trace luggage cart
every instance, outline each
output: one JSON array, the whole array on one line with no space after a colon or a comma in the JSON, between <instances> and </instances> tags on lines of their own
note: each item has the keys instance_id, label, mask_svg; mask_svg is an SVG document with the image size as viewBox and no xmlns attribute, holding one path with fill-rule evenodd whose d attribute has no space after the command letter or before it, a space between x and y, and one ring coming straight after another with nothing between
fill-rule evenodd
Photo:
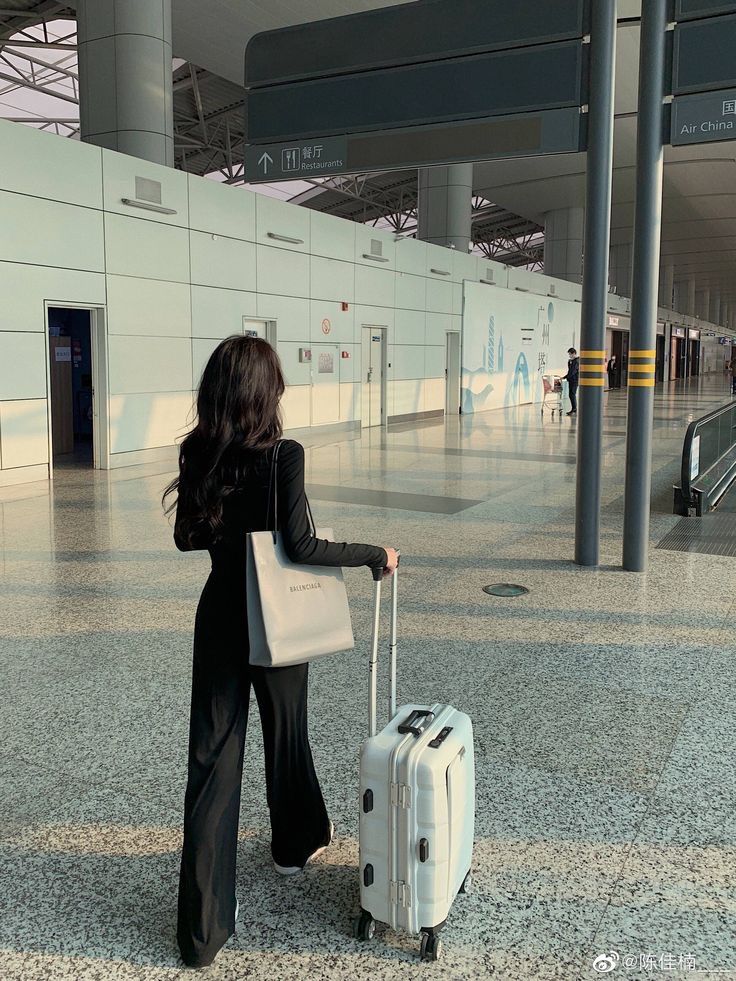
<instances>
[{"instance_id":1,"label":"luggage cart","mask_svg":"<svg viewBox=\"0 0 736 981\"><path fill-rule=\"evenodd\" d=\"M543 400L541 410L542 417L546 408L550 410L553 419L556 411L558 414L558 419L561 420L563 408L563 392L562 377L557 375L543 375Z\"/></svg>"}]
</instances>

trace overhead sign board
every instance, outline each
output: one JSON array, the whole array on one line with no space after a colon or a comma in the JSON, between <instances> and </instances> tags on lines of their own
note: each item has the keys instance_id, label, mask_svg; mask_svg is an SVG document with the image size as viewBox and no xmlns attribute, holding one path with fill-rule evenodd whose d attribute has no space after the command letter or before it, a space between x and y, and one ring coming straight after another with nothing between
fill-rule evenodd
<instances>
[{"instance_id":1,"label":"overhead sign board","mask_svg":"<svg viewBox=\"0 0 736 981\"><path fill-rule=\"evenodd\" d=\"M684 145L736 139L736 88L714 92L680 96L674 100L671 120L671 145Z\"/></svg>"},{"instance_id":2,"label":"overhead sign board","mask_svg":"<svg viewBox=\"0 0 736 981\"><path fill-rule=\"evenodd\" d=\"M585 129L579 111L587 102L587 35L590 0L560 0L540 5L538 0L423 0L255 35L246 48L246 180L266 181L330 174L365 172L507 156L574 151L584 148Z\"/></svg>"},{"instance_id":3,"label":"overhead sign board","mask_svg":"<svg viewBox=\"0 0 736 981\"><path fill-rule=\"evenodd\" d=\"M675 20L678 22L729 13L734 11L734 0L676 0L675 7Z\"/></svg>"},{"instance_id":4,"label":"overhead sign board","mask_svg":"<svg viewBox=\"0 0 736 981\"><path fill-rule=\"evenodd\" d=\"M710 91L722 88L736 86L736 13L724 16L714 16L675 25L672 91L675 95L700 91ZM736 11L736 4L731 0L730 9Z\"/></svg>"},{"instance_id":5,"label":"overhead sign board","mask_svg":"<svg viewBox=\"0 0 736 981\"><path fill-rule=\"evenodd\" d=\"M580 38L589 32L587 0L555 0L545 3L533 0L425 0L420 4L398 4L346 16L330 18L257 34L248 43L245 54L245 85L248 90L258 87L387 68L512 48Z\"/></svg>"},{"instance_id":6,"label":"overhead sign board","mask_svg":"<svg viewBox=\"0 0 736 981\"><path fill-rule=\"evenodd\" d=\"M362 173L446 164L454 162L527 156L554 153L577 152L585 148L586 117L576 108L512 115L433 126L416 127L315 140L246 146L245 165L247 182L254 183Z\"/></svg>"},{"instance_id":7,"label":"overhead sign board","mask_svg":"<svg viewBox=\"0 0 736 981\"><path fill-rule=\"evenodd\" d=\"M364 132L546 109L578 107L583 103L583 44L575 40L527 48L522 48L373 72L365 72L255 89L247 93L247 144L316 138L331 135Z\"/></svg>"}]
</instances>

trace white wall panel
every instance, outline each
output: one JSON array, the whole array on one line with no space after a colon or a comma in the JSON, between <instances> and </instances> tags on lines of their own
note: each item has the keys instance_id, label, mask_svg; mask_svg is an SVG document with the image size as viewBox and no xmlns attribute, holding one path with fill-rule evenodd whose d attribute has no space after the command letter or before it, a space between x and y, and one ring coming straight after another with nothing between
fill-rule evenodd
<instances>
[{"instance_id":1,"label":"white wall panel","mask_svg":"<svg viewBox=\"0 0 736 981\"><path fill-rule=\"evenodd\" d=\"M349 383L361 381L362 377L361 363L362 353L361 344L340 344L341 352L340 379L341 383ZM342 351L349 353L349 358L342 358Z\"/></svg>"},{"instance_id":2,"label":"white wall panel","mask_svg":"<svg viewBox=\"0 0 736 981\"><path fill-rule=\"evenodd\" d=\"M187 174L172 167L162 166L140 158L110 150L104 148L102 155L104 206L106 211L164 224L187 227L189 223L188 190ZM158 182L161 186L161 205L176 212L173 216L125 204L122 199L138 200L136 193L136 177Z\"/></svg>"},{"instance_id":3,"label":"white wall panel","mask_svg":"<svg viewBox=\"0 0 736 981\"><path fill-rule=\"evenodd\" d=\"M311 426L311 386L307 385L289 386L286 390L281 403L283 420L285 430L305 428Z\"/></svg>"},{"instance_id":4,"label":"white wall panel","mask_svg":"<svg viewBox=\"0 0 736 981\"><path fill-rule=\"evenodd\" d=\"M344 260L353 261L355 249L356 223L314 211L309 211L311 231L311 250L313 256L321 256Z\"/></svg>"},{"instance_id":5,"label":"white wall panel","mask_svg":"<svg viewBox=\"0 0 736 981\"><path fill-rule=\"evenodd\" d=\"M215 181L189 174L189 201L190 227L195 230L204 231L243 240L254 242L256 233L256 194Z\"/></svg>"},{"instance_id":6,"label":"white wall panel","mask_svg":"<svg viewBox=\"0 0 736 981\"><path fill-rule=\"evenodd\" d=\"M13 193L0 192L0 260L92 271L102 271L104 267L103 228L103 215L98 211Z\"/></svg>"},{"instance_id":7,"label":"white wall panel","mask_svg":"<svg viewBox=\"0 0 736 981\"><path fill-rule=\"evenodd\" d=\"M259 292L308 298L310 287L310 256L277 248L271 248L259 245L257 251L257 288Z\"/></svg>"},{"instance_id":8,"label":"white wall panel","mask_svg":"<svg viewBox=\"0 0 736 981\"><path fill-rule=\"evenodd\" d=\"M412 379L420 379L425 377L425 348L409 345L389 344L388 359L392 366L390 377L395 381L402 381Z\"/></svg>"},{"instance_id":9,"label":"white wall panel","mask_svg":"<svg viewBox=\"0 0 736 981\"><path fill-rule=\"evenodd\" d=\"M104 274L83 272L15 263L0 262L0 295L2 299L0 306L0 330L44 332L46 325L44 300L54 301L58 304L71 303L86 303L92 306L105 304L106 295Z\"/></svg>"},{"instance_id":10,"label":"white wall panel","mask_svg":"<svg viewBox=\"0 0 736 981\"><path fill-rule=\"evenodd\" d=\"M280 358L285 379L288 386L311 385L311 365L307 362L299 363L299 349L309 345L292 342L277 341L277 350Z\"/></svg>"},{"instance_id":11,"label":"white wall panel","mask_svg":"<svg viewBox=\"0 0 736 981\"><path fill-rule=\"evenodd\" d=\"M428 346L425 350L425 369L423 377L428 379L433 378L445 378L446 358L446 346Z\"/></svg>"},{"instance_id":12,"label":"white wall panel","mask_svg":"<svg viewBox=\"0 0 736 981\"><path fill-rule=\"evenodd\" d=\"M427 253L427 242L405 238L400 238L395 242L396 269L400 272L426 277Z\"/></svg>"},{"instance_id":13,"label":"white wall panel","mask_svg":"<svg viewBox=\"0 0 736 981\"><path fill-rule=\"evenodd\" d=\"M342 301L350 303L354 302L355 284L355 265L351 262L345 262L313 256L311 260L310 287L310 295L312 299L318 299Z\"/></svg>"},{"instance_id":14,"label":"white wall panel","mask_svg":"<svg viewBox=\"0 0 736 981\"><path fill-rule=\"evenodd\" d=\"M437 278L438 274L431 270L439 270L440 272L450 274L442 278L445 278L452 282L454 251L431 243L426 243L426 263L425 274L430 278Z\"/></svg>"},{"instance_id":15,"label":"white wall panel","mask_svg":"<svg viewBox=\"0 0 736 981\"><path fill-rule=\"evenodd\" d=\"M191 323L190 290L189 284L140 279L130 277L108 276L108 333L115 334L161 336L189 336Z\"/></svg>"},{"instance_id":16,"label":"white wall panel","mask_svg":"<svg viewBox=\"0 0 736 981\"><path fill-rule=\"evenodd\" d=\"M192 377L192 364L191 341L186 338L128 337L114 334L109 339L109 376L110 390L113 395L164 392L179 392L191 389Z\"/></svg>"},{"instance_id":17,"label":"white wall panel","mask_svg":"<svg viewBox=\"0 0 736 981\"><path fill-rule=\"evenodd\" d=\"M423 382L418 379L415 380L402 380L391 382L389 388L389 415L394 416L412 414L424 411L424 403Z\"/></svg>"},{"instance_id":18,"label":"white wall panel","mask_svg":"<svg viewBox=\"0 0 736 981\"><path fill-rule=\"evenodd\" d=\"M192 392L121 395L112 396L110 402L110 420L111 454L173 445L191 426L194 418Z\"/></svg>"},{"instance_id":19,"label":"white wall panel","mask_svg":"<svg viewBox=\"0 0 736 981\"><path fill-rule=\"evenodd\" d=\"M97 209L102 208L102 177L100 148L74 140L65 139L0 119L0 143L2 147L0 177L0 189Z\"/></svg>"},{"instance_id":20,"label":"white wall panel","mask_svg":"<svg viewBox=\"0 0 736 981\"><path fill-rule=\"evenodd\" d=\"M451 315L433 313L428 313L426 324L426 345L442 345L446 343L446 331L460 328L455 327L457 322Z\"/></svg>"},{"instance_id":21,"label":"white wall panel","mask_svg":"<svg viewBox=\"0 0 736 981\"><path fill-rule=\"evenodd\" d=\"M309 253L311 237L309 209L301 208L262 194L256 194L256 239L259 245L274 246L292 251ZM296 240L292 242L288 242L273 238L274 235Z\"/></svg>"},{"instance_id":22,"label":"white wall panel","mask_svg":"<svg viewBox=\"0 0 736 981\"><path fill-rule=\"evenodd\" d=\"M309 301L306 299L259 293L257 297L257 318L276 321L277 327L277 339L287 341L299 341L304 346L308 346L309 338Z\"/></svg>"},{"instance_id":23,"label":"white wall panel","mask_svg":"<svg viewBox=\"0 0 736 981\"><path fill-rule=\"evenodd\" d=\"M355 261L360 265L373 267L378 266L391 270L396 268L396 244L393 233L380 231L374 228L360 224L356 224L355 253ZM375 250L377 242L380 251L377 256L385 261L381 262L377 261Z\"/></svg>"},{"instance_id":24,"label":"white wall panel","mask_svg":"<svg viewBox=\"0 0 736 981\"><path fill-rule=\"evenodd\" d=\"M426 305L427 311L446 313L452 313L453 290L453 286L452 282L436 277L427 278L426 290L427 288Z\"/></svg>"},{"instance_id":25,"label":"white wall panel","mask_svg":"<svg viewBox=\"0 0 736 981\"><path fill-rule=\"evenodd\" d=\"M466 277L472 279L492 281L497 287L506 288L508 284L509 268L501 263L489 259L483 256L476 256L476 262L477 266L475 276Z\"/></svg>"},{"instance_id":26,"label":"white wall panel","mask_svg":"<svg viewBox=\"0 0 736 981\"><path fill-rule=\"evenodd\" d=\"M243 291L256 291L256 249L252 243L203 232L192 231L190 235L191 257L191 282L196 285L219 287Z\"/></svg>"},{"instance_id":27,"label":"white wall panel","mask_svg":"<svg viewBox=\"0 0 736 981\"><path fill-rule=\"evenodd\" d=\"M425 341L426 321L426 315L423 311L405 310L397 309L395 313L395 326L393 336L395 343L400 344L424 345Z\"/></svg>"},{"instance_id":28,"label":"white wall panel","mask_svg":"<svg viewBox=\"0 0 736 981\"><path fill-rule=\"evenodd\" d=\"M408 309L424 311L426 307L426 277L414 275L409 273L397 273L395 283L396 297L395 304L398 309Z\"/></svg>"},{"instance_id":29,"label":"white wall panel","mask_svg":"<svg viewBox=\"0 0 736 981\"><path fill-rule=\"evenodd\" d=\"M154 222L107 213L105 220L105 232L107 267L108 274L186 283L189 279L189 243L187 230Z\"/></svg>"},{"instance_id":30,"label":"white wall panel","mask_svg":"<svg viewBox=\"0 0 736 981\"><path fill-rule=\"evenodd\" d=\"M23 400L46 398L46 353L47 339L45 333L28 333L4 331L0 333L0 401Z\"/></svg>"},{"instance_id":31,"label":"white wall panel","mask_svg":"<svg viewBox=\"0 0 736 981\"><path fill-rule=\"evenodd\" d=\"M392 342L396 313L395 309L386 307L377 307L362 305L357 305L354 311L355 323L355 342L362 345L362 326L379 326L388 328L387 333L388 340Z\"/></svg>"},{"instance_id":32,"label":"white wall panel","mask_svg":"<svg viewBox=\"0 0 736 981\"><path fill-rule=\"evenodd\" d=\"M452 250L452 277L454 282L459 283L466 279L476 280L477 276L477 256L469 253L463 253L459 250Z\"/></svg>"},{"instance_id":33,"label":"white wall panel","mask_svg":"<svg viewBox=\"0 0 736 981\"><path fill-rule=\"evenodd\" d=\"M322 300L311 300L310 305L310 343L337 343L346 344L354 342L354 310L353 306L347 311L342 311L340 304L334 302ZM329 332L325 333L326 326L325 321L329 321Z\"/></svg>"},{"instance_id":34,"label":"white wall panel","mask_svg":"<svg viewBox=\"0 0 736 981\"><path fill-rule=\"evenodd\" d=\"M433 379L431 378L424 381L423 386L423 411L444 410L446 403L446 379L444 377Z\"/></svg>"},{"instance_id":35,"label":"white wall panel","mask_svg":"<svg viewBox=\"0 0 736 981\"><path fill-rule=\"evenodd\" d=\"M210 356L221 341L221 339L209 337L207 338L192 338L192 389L195 390L198 388L202 373Z\"/></svg>"},{"instance_id":36,"label":"white wall panel","mask_svg":"<svg viewBox=\"0 0 736 981\"><path fill-rule=\"evenodd\" d=\"M361 384L345 383L342 379L341 373L340 394L340 422L351 422L360 420L361 406Z\"/></svg>"},{"instance_id":37,"label":"white wall panel","mask_svg":"<svg viewBox=\"0 0 736 981\"><path fill-rule=\"evenodd\" d=\"M192 335L199 338L208 337L221 339L233 334L242 333L242 317L257 318L257 297L255 293L243 292L235 290L197 286L191 286Z\"/></svg>"},{"instance_id":38,"label":"white wall panel","mask_svg":"<svg viewBox=\"0 0 736 981\"><path fill-rule=\"evenodd\" d=\"M24 401L0 402L0 463L4 469L48 463L48 430L47 403L45 398L36 400Z\"/></svg>"},{"instance_id":39,"label":"white wall panel","mask_svg":"<svg viewBox=\"0 0 736 981\"><path fill-rule=\"evenodd\" d=\"M463 303L463 283L452 283L452 313L455 315L462 315Z\"/></svg>"},{"instance_id":40,"label":"white wall panel","mask_svg":"<svg viewBox=\"0 0 736 981\"><path fill-rule=\"evenodd\" d=\"M355 299L357 304L368 304L376 306L395 307L395 286L396 274L390 269L370 267L364 265L355 265Z\"/></svg>"}]
</instances>

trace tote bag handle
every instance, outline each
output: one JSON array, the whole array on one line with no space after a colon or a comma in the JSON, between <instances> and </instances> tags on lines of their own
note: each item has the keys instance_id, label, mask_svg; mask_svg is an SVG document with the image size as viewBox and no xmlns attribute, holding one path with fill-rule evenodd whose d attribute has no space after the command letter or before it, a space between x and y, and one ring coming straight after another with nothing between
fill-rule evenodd
<instances>
[{"instance_id":1,"label":"tote bag handle","mask_svg":"<svg viewBox=\"0 0 736 981\"><path fill-rule=\"evenodd\" d=\"M279 440L275 446L271 464L269 484L267 514L266 519L267 531L270 527L271 505L273 501L273 510L274 516L272 532L275 542L278 529L278 458L283 440ZM309 501L305 492L305 498L306 506L312 537L316 537L316 529Z\"/></svg>"}]
</instances>

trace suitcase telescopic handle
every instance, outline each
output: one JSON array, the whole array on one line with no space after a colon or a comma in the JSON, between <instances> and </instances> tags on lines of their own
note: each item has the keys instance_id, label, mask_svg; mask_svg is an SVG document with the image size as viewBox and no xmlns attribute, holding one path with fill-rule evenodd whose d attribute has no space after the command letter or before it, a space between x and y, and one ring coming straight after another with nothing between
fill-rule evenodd
<instances>
[{"instance_id":1,"label":"suitcase telescopic handle","mask_svg":"<svg viewBox=\"0 0 736 981\"><path fill-rule=\"evenodd\" d=\"M380 615L383 573L383 569L373 569L374 587L374 612L369 670L370 674L369 723L369 736L375 736L377 731L377 695L378 651L380 624ZM398 565L392 577L390 652L389 714L392 719L396 714L397 668L397 615L398 593Z\"/></svg>"}]
</instances>

